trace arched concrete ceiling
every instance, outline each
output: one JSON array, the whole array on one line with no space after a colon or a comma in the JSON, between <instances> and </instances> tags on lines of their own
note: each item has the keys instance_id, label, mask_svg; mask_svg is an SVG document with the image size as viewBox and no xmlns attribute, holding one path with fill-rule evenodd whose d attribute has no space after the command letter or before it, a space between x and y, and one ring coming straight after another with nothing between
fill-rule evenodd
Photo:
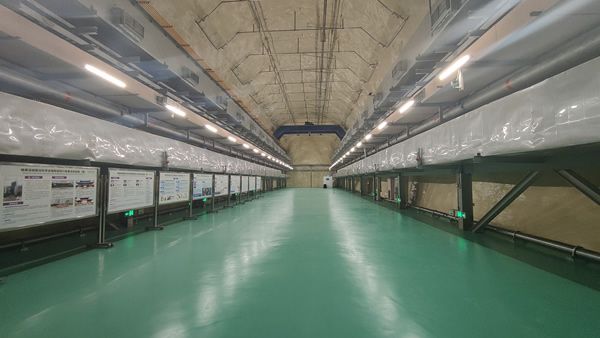
<instances>
[{"instance_id":1,"label":"arched concrete ceiling","mask_svg":"<svg viewBox=\"0 0 600 338\"><path fill-rule=\"evenodd\" d=\"M316 124L339 124L348 129L371 102L370 96L389 75L405 42L409 39L428 12L428 0L263 0L243 1L199 0L152 0L151 5L177 32L202 59L222 80L224 84L240 98L253 116L268 130L287 124L299 124L309 121Z\"/></svg>"}]
</instances>

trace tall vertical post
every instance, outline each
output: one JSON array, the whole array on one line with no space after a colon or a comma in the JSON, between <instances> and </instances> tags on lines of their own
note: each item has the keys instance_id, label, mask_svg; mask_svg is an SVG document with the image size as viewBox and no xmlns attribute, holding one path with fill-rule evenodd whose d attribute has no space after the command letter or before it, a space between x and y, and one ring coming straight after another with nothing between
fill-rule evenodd
<instances>
[{"instance_id":1,"label":"tall vertical post","mask_svg":"<svg viewBox=\"0 0 600 338\"><path fill-rule=\"evenodd\" d=\"M152 227L148 227L147 229L152 230L161 230L164 228L163 227L159 225L158 219L159 211L159 202L160 180L160 171L156 171L155 173L155 177L154 202L154 210L153 225Z\"/></svg>"},{"instance_id":2,"label":"tall vertical post","mask_svg":"<svg viewBox=\"0 0 600 338\"><path fill-rule=\"evenodd\" d=\"M473 227L473 208L472 185L472 174L466 171L461 167L457 175L457 185L458 207L459 212L460 210L458 225L459 223L459 228L465 231L470 231Z\"/></svg>"},{"instance_id":3,"label":"tall vertical post","mask_svg":"<svg viewBox=\"0 0 600 338\"><path fill-rule=\"evenodd\" d=\"M190 172L189 187L189 192L188 209L188 213L187 217L184 217L185 220L193 220L197 218L193 216L193 194L194 178L194 174Z\"/></svg>"},{"instance_id":4,"label":"tall vertical post","mask_svg":"<svg viewBox=\"0 0 600 338\"><path fill-rule=\"evenodd\" d=\"M99 225L98 234L98 241L96 245L97 248L109 248L113 246L114 243L106 242L106 224L108 208L108 181L107 174L100 174L97 184L98 188L97 197L99 197L100 203Z\"/></svg>"},{"instance_id":5,"label":"tall vertical post","mask_svg":"<svg viewBox=\"0 0 600 338\"><path fill-rule=\"evenodd\" d=\"M228 174L228 187L227 200L226 207L230 207L231 189L231 175Z\"/></svg>"},{"instance_id":6,"label":"tall vertical post","mask_svg":"<svg viewBox=\"0 0 600 338\"><path fill-rule=\"evenodd\" d=\"M211 201L211 212L214 212L215 210L215 198L216 180L216 175L214 174L212 174L212 182Z\"/></svg>"},{"instance_id":7,"label":"tall vertical post","mask_svg":"<svg viewBox=\"0 0 600 338\"><path fill-rule=\"evenodd\" d=\"M377 179L376 175L373 175L372 178L372 192L373 200L376 201L377 201L377 196L378 192L376 186L376 181Z\"/></svg>"},{"instance_id":8,"label":"tall vertical post","mask_svg":"<svg viewBox=\"0 0 600 338\"><path fill-rule=\"evenodd\" d=\"M408 181L409 177L400 173L398 175L398 197L400 200L398 204L399 208L403 209L408 207Z\"/></svg>"}]
</instances>

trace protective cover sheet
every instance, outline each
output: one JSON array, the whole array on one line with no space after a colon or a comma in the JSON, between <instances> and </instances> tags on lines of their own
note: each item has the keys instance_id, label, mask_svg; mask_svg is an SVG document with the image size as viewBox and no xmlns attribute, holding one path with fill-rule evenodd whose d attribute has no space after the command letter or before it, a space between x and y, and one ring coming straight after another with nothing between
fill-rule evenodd
<instances>
[{"instance_id":1,"label":"protective cover sheet","mask_svg":"<svg viewBox=\"0 0 600 338\"><path fill-rule=\"evenodd\" d=\"M281 171L190 145L186 143L140 131L57 107L0 92L0 153L5 154L96 161L141 166L161 166L163 152L167 151L170 167L174 168L271 176L282 176Z\"/></svg>"},{"instance_id":2,"label":"protective cover sheet","mask_svg":"<svg viewBox=\"0 0 600 338\"><path fill-rule=\"evenodd\" d=\"M339 170L336 176L343 176L384 170L416 167L418 149L423 148L423 164L439 164L471 159L479 153L484 156L519 153L600 142L600 58L597 58L546 80L533 86L486 105L430 130L379 152Z\"/></svg>"}]
</instances>

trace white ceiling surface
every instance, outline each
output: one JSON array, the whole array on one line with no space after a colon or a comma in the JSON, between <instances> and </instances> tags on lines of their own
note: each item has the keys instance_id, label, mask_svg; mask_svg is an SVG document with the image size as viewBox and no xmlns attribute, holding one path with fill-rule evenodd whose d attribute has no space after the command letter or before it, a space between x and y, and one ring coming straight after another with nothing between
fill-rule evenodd
<instances>
[{"instance_id":1,"label":"white ceiling surface","mask_svg":"<svg viewBox=\"0 0 600 338\"><path fill-rule=\"evenodd\" d=\"M216 72L231 86L240 97L246 98L252 114L269 129L286 124L301 124L306 121L323 124L334 123L349 128L366 108L372 92L376 90L398 60L402 48L428 13L428 0L286 0L225 1L215 0L152 0L151 4Z\"/></svg>"}]
</instances>

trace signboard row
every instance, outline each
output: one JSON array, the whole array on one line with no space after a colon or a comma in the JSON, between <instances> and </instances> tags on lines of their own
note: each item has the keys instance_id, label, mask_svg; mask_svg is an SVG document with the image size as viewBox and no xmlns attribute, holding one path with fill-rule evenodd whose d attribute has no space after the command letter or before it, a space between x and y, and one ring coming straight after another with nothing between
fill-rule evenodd
<instances>
[{"instance_id":1,"label":"signboard row","mask_svg":"<svg viewBox=\"0 0 600 338\"><path fill-rule=\"evenodd\" d=\"M3 186L3 194L0 203L0 231L75 219L98 216L98 168L88 167L60 166L29 164L0 164L0 181ZM110 168L108 172L108 193L107 214L128 210L155 206L154 195L156 187L154 171ZM167 172L160 172L158 186L158 205L189 201L190 197L190 183L192 196L194 201L213 196L213 174L193 174L191 183L189 173ZM231 175L231 193L235 193L261 190L262 177ZM229 180L228 175L214 175L214 196L224 196L228 194Z\"/></svg>"}]
</instances>

